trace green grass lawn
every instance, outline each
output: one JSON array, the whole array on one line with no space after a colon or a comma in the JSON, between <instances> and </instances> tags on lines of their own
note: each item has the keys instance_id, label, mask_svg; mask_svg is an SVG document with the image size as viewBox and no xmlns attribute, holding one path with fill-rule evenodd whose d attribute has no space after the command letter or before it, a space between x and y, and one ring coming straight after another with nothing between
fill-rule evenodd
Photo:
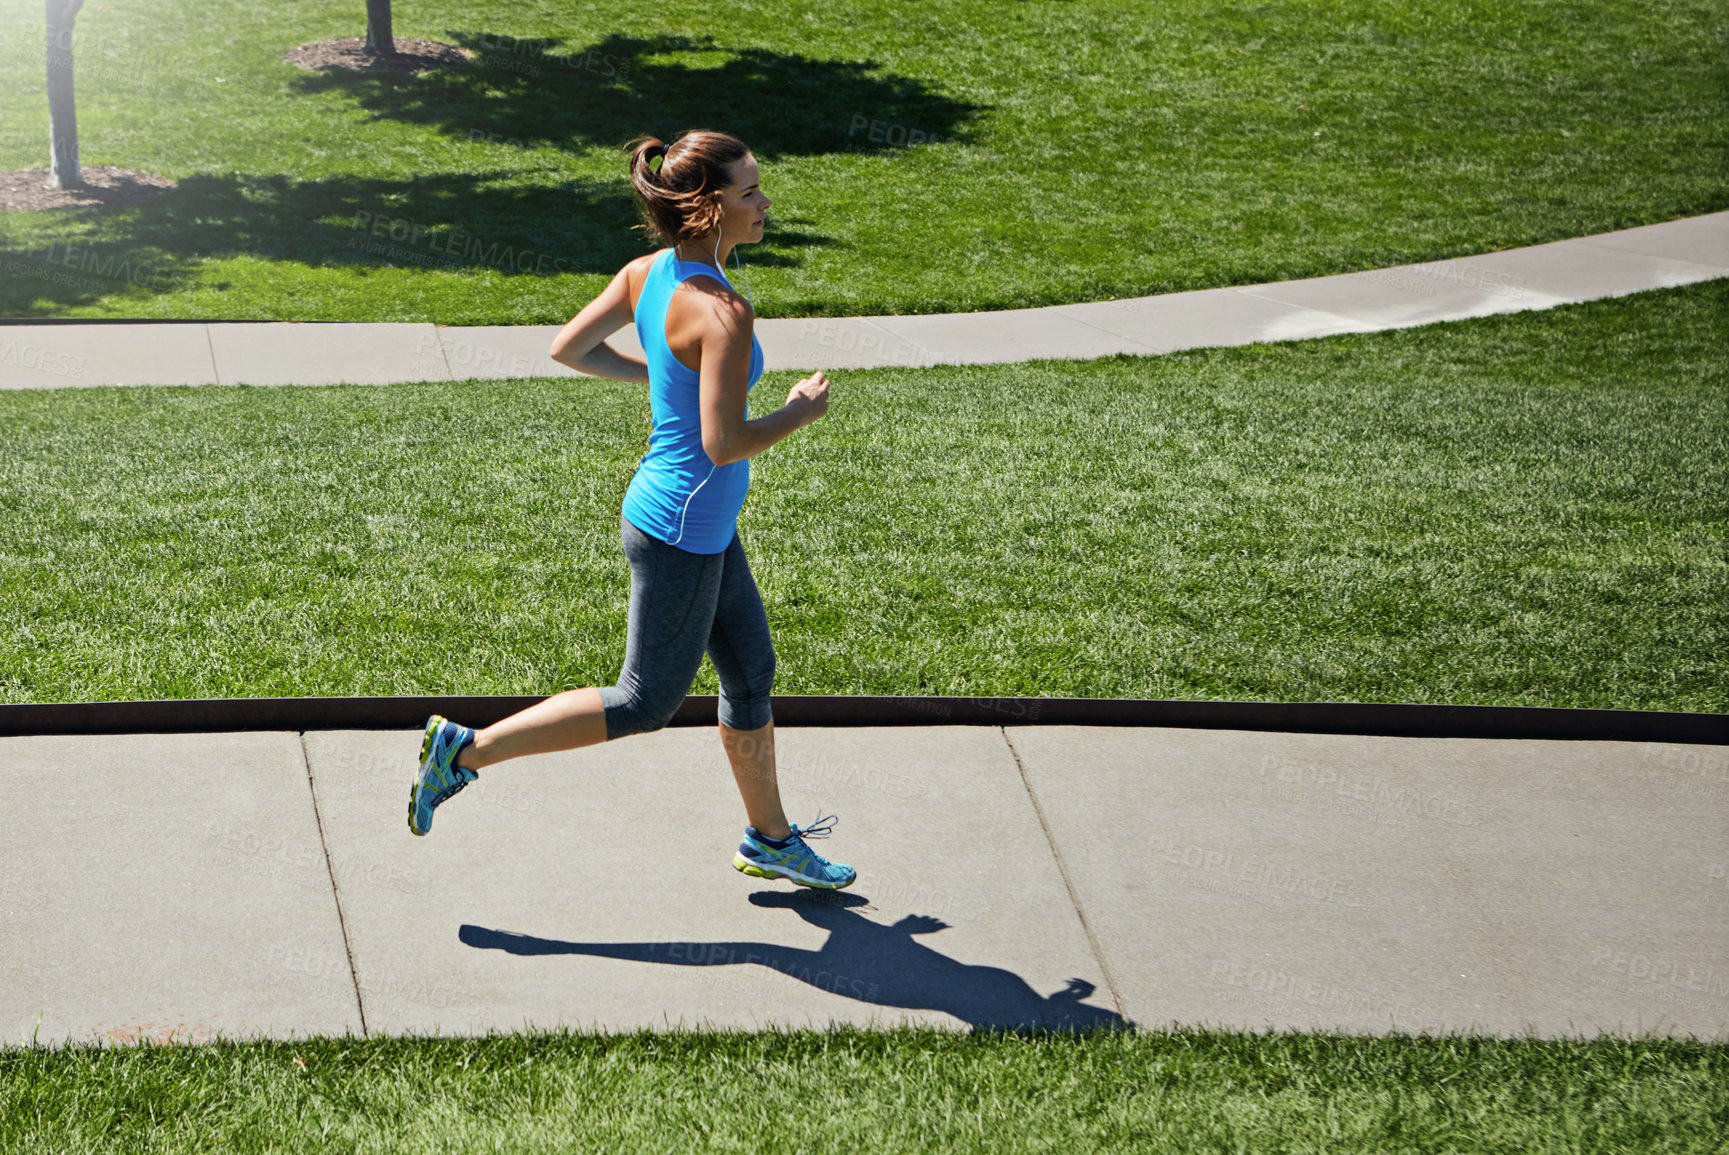
<instances>
[{"instance_id":1,"label":"green grass lawn","mask_svg":"<svg viewBox=\"0 0 1729 1155\"><path fill-rule=\"evenodd\" d=\"M341 1039L181 1047L0 1051L0 1148L17 1153L84 1151L631 1151L968 1152L1129 1150L1163 1152L1718 1152L1729 1121L1729 1047L1686 1041L1608 1038L1565 1041L1215 1033L1191 1030L1071 1038L901 1030L878 1033L845 1028L791 1035L706 1033L606 1036L543 1033L481 1039Z\"/></svg>"},{"instance_id":2,"label":"green grass lawn","mask_svg":"<svg viewBox=\"0 0 1729 1155\"><path fill-rule=\"evenodd\" d=\"M828 416L757 457L740 528L776 636L779 693L1014 695L1462 703L1729 711L1729 402L1722 335L1729 281L1554 308L1366 335L1103 360L839 372ZM296 695L533 694L614 682L623 659L630 576L619 541L619 503L648 437L648 394L637 384L570 378L367 387L104 388L0 393L0 700L15 702ZM754 415L778 408L798 373L767 373L751 396ZM719 691L706 661L693 692Z\"/></svg>"},{"instance_id":3,"label":"green grass lawn","mask_svg":"<svg viewBox=\"0 0 1729 1155\"><path fill-rule=\"evenodd\" d=\"M1715 3L1026 2L663 4L473 8L437 0L397 8L396 34L468 45L482 58L464 70L408 78L307 75L280 61L295 44L362 33L363 5L286 0L262 9L195 0L173 6L87 5L76 33L83 161L167 174L179 190L117 213L0 214L0 315L558 323L575 313L641 242L616 146L636 133L719 127L752 144L774 205L764 243L740 251L762 317L1009 309L1318 275L1495 250L1729 208L1728 23ZM922 693L1430 702L1729 711L1729 406L1722 335L1729 282L1529 313L1368 335L1137 358L838 373L829 417L760 457L741 527L775 632L781 693ZM649 430L645 389L576 377L365 388L139 388L0 393L0 701L538 692L613 681L623 656L629 573L618 544L618 506ZM625 1150L1716 1151L1729 1124L1729 1047L1658 1039L1567 1041L1148 1032L1088 1038L840 1029L794 1035L523 1036L0 1051L0 1150ZM47 164L37 0L0 0L0 171ZM778 407L797 373L768 373L752 397L754 416Z\"/></svg>"},{"instance_id":4,"label":"green grass lawn","mask_svg":"<svg viewBox=\"0 0 1729 1155\"><path fill-rule=\"evenodd\" d=\"M693 0L473 7L451 0L419 0L396 9L396 34L469 46L480 59L459 71L395 78L304 73L281 59L296 44L363 33L359 0L278 0L266 7L191 0L171 5L87 4L75 27L79 121L83 162L153 171L179 181L178 191L123 210L0 214L0 316L111 316L561 324L625 261L643 252L618 146L638 133L718 127L753 146L774 204L763 243L740 249L762 317L905 314L1036 306L1330 274L1488 251L1729 209L1728 22L1716 0L1531 0L1514 6L1470 0L1299 0L1251 5L1194 0L766 2L715 7ZM47 166L40 0L0 1L0 170Z\"/></svg>"}]
</instances>

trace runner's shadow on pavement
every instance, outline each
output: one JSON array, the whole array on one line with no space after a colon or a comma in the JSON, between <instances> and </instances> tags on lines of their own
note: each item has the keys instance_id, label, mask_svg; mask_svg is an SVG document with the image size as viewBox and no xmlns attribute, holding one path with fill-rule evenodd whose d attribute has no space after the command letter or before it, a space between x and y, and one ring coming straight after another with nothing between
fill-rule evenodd
<instances>
[{"instance_id":1,"label":"runner's shadow on pavement","mask_svg":"<svg viewBox=\"0 0 1729 1155\"><path fill-rule=\"evenodd\" d=\"M913 936L932 934L949 926L927 915L909 915L890 926L873 922L855 911L869 904L864 896L833 892L759 891L748 896L753 906L791 909L807 922L830 932L827 940L818 951L751 941L582 943L543 938L463 924L458 938L469 946L523 955L573 954L688 967L760 965L838 995L881 1006L947 1012L981 1030L1048 1030L1077 1032L1133 1029L1133 1024L1115 1012L1082 1002L1094 993L1095 984L1075 977L1049 997L1042 996L1019 976L1005 969L961 963L917 942Z\"/></svg>"}]
</instances>

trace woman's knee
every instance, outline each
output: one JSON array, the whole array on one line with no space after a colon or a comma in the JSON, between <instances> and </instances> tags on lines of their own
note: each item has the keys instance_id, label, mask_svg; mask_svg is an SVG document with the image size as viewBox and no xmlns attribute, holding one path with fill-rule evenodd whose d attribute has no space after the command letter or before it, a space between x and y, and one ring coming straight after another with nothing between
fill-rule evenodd
<instances>
[{"instance_id":1,"label":"woman's knee","mask_svg":"<svg viewBox=\"0 0 1729 1155\"><path fill-rule=\"evenodd\" d=\"M766 725L772 720L771 702L776 660L771 648L763 658L745 667L743 685L723 681L719 705L720 721L730 728L740 730L754 730Z\"/></svg>"},{"instance_id":2,"label":"woman's knee","mask_svg":"<svg viewBox=\"0 0 1729 1155\"><path fill-rule=\"evenodd\" d=\"M751 661L741 664L738 677L731 679L722 679L723 694L727 694L739 700L768 699L772 691L776 669L776 658L771 648L766 650L762 655Z\"/></svg>"},{"instance_id":3,"label":"woman's knee","mask_svg":"<svg viewBox=\"0 0 1729 1155\"><path fill-rule=\"evenodd\" d=\"M634 693L619 692L614 701L607 703L608 740L664 729L670 722L686 696L683 692L675 696L669 693L644 693L639 691Z\"/></svg>"}]
</instances>

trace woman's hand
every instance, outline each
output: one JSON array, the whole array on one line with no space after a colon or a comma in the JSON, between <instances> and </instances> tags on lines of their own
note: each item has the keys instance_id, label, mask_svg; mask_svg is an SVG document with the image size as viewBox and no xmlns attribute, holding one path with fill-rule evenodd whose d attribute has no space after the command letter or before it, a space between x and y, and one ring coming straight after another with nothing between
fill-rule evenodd
<instances>
[{"instance_id":1,"label":"woman's hand","mask_svg":"<svg viewBox=\"0 0 1729 1155\"><path fill-rule=\"evenodd\" d=\"M811 424L826 414L828 407L828 382L822 371L818 370L813 374L797 382L789 393L785 407L797 414L800 426Z\"/></svg>"}]
</instances>

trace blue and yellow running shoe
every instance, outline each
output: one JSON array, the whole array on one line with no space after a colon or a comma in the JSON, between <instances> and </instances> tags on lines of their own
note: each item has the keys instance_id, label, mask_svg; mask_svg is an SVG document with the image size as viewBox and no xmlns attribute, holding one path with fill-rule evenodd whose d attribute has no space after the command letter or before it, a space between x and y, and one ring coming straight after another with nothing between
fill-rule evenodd
<instances>
[{"instance_id":1,"label":"blue and yellow running shoe","mask_svg":"<svg viewBox=\"0 0 1729 1155\"><path fill-rule=\"evenodd\" d=\"M429 832L435 808L479 776L477 772L455 765L459 751L474 740L475 731L447 720L436 714L430 717L426 727L417 774L412 784L408 812L409 828L414 835L423 836Z\"/></svg>"},{"instance_id":2,"label":"blue and yellow running shoe","mask_svg":"<svg viewBox=\"0 0 1729 1155\"><path fill-rule=\"evenodd\" d=\"M805 838L827 838L838 820L835 815L830 815L803 829L795 824L791 824L791 835L777 846L764 839L754 827L746 827L745 837L733 859L734 868L748 875L771 879L785 879L802 886L827 889L843 889L856 880L856 871L850 866L829 862L814 853L805 843Z\"/></svg>"}]
</instances>

